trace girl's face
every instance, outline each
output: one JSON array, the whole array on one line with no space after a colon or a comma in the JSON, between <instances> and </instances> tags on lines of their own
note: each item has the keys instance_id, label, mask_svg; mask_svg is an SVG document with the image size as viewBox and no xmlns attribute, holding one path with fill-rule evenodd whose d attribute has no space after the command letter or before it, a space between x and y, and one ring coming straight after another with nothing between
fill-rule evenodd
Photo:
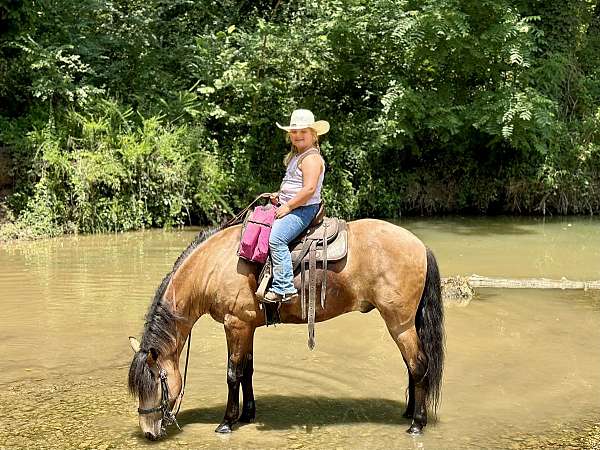
<instances>
[{"instance_id":1,"label":"girl's face","mask_svg":"<svg viewBox=\"0 0 600 450\"><path fill-rule=\"evenodd\" d=\"M315 140L313 131L309 128L303 128L305 129L290 130L290 136L292 144L300 151L302 151L312 146Z\"/></svg>"}]
</instances>

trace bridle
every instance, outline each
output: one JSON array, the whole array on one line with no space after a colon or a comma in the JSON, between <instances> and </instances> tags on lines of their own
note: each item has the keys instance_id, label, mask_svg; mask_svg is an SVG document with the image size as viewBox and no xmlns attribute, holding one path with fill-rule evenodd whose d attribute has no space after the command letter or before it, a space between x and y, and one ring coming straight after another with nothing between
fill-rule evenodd
<instances>
[{"instance_id":1,"label":"bridle","mask_svg":"<svg viewBox=\"0 0 600 450\"><path fill-rule=\"evenodd\" d=\"M161 386L161 400L159 405L155 407L146 409L138 407L138 414L144 415L162 412L161 429L164 433L165 428L170 425L175 424L180 431L181 429L176 419L176 417L180 409L185 389L186 382L190 348L191 338L191 330L188 338L188 342L186 356L186 360L184 374L184 382L180 393L176 399L178 402L177 410L174 412L169 406L170 394L167 379L167 371L156 363L159 369L159 375Z\"/></svg>"},{"instance_id":2,"label":"bridle","mask_svg":"<svg viewBox=\"0 0 600 450\"><path fill-rule=\"evenodd\" d=\"M143 415L150 414L158 412L162 412L162 419L161 426L164 430L165 427L174 423L180 431L181 429L176 419L177 412L173 413L169 406L169 390L167 380L167 373L165 369L161 368L159 374L161 386L161 400L159 406L146 409L138 408L138 414ZM180 393L179 398L183 397Z\"/></svg>"}]
</instances>

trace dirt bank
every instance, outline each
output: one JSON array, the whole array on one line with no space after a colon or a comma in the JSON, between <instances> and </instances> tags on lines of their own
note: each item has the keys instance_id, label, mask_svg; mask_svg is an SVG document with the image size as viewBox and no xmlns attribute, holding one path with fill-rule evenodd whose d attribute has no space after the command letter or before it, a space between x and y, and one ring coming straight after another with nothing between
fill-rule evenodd
<instances>
[{"instance_id":1,"label":"dirt bank","mask_svg":"<svg viewBox=\"0 0 600 450\"><path fill-rule=\"evenodd\" d=\"M7 147L0 147L0 190L9 187L13 185L12 164L8 151Z\"/></svg>"},{"instance_id":2,"label":"dirt bank","mask_svg":"<svg viewBox=\"0 0 600 450\"><path fill-rule=\"evenodd\" d=\"M8 150L4 147L0 147L0 225L8 220L7 217L8 210L6 206L6 199L11 193L13 184L12 167L12 163L8 154Z\"/></svg>"}]
</instances>

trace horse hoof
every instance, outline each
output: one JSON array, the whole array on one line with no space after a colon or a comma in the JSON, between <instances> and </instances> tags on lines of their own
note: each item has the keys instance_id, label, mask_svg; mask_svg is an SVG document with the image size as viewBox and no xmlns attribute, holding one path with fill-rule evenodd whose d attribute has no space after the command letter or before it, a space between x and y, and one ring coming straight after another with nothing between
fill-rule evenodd
<instances>
[{"instance_id":1,"label":"horse hoof","mask_svg":"<svg viewBox=\"0 0 600 450\"><path fill-rule=\"evenodd\" d=\"M230 423L224 422L225 423L221 423L215 430L215 432L224 434L233 432L232 431L232 428Z\"/></svg>"},{"instance_id":2,"label":"horse hoof","mask_svg":"<svg viewBox=\"0 0 600 450\"><path fill-rule=\"evenodd\" d=\"M415 436L418 435L422 435L423 433L422 427L423 429L423 427L417 424L413 423L406 431L407 433Z\"/></svg>"}]
</instances>

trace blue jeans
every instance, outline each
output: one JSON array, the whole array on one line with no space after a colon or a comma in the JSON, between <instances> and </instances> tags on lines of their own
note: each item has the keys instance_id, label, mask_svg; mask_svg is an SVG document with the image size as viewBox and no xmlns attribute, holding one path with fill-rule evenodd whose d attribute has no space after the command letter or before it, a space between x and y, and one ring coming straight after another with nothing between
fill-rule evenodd
<instances>
[{"instance_id":1,"label":"blue jeans","mask_svg":"<svg viewBox=\"0 0 600 450\"><path fill-rule=\"evenodd\" d=\"M269 245L273 271L273 279L272 286L270 290L281 295L297 293L293 283L293 274L291 257L288 245L303 231L305 230L316 215L319 208L319 204L300 206L293 210L285 216L274 221L269 239Z\"/></svg>"}]
</instances>

